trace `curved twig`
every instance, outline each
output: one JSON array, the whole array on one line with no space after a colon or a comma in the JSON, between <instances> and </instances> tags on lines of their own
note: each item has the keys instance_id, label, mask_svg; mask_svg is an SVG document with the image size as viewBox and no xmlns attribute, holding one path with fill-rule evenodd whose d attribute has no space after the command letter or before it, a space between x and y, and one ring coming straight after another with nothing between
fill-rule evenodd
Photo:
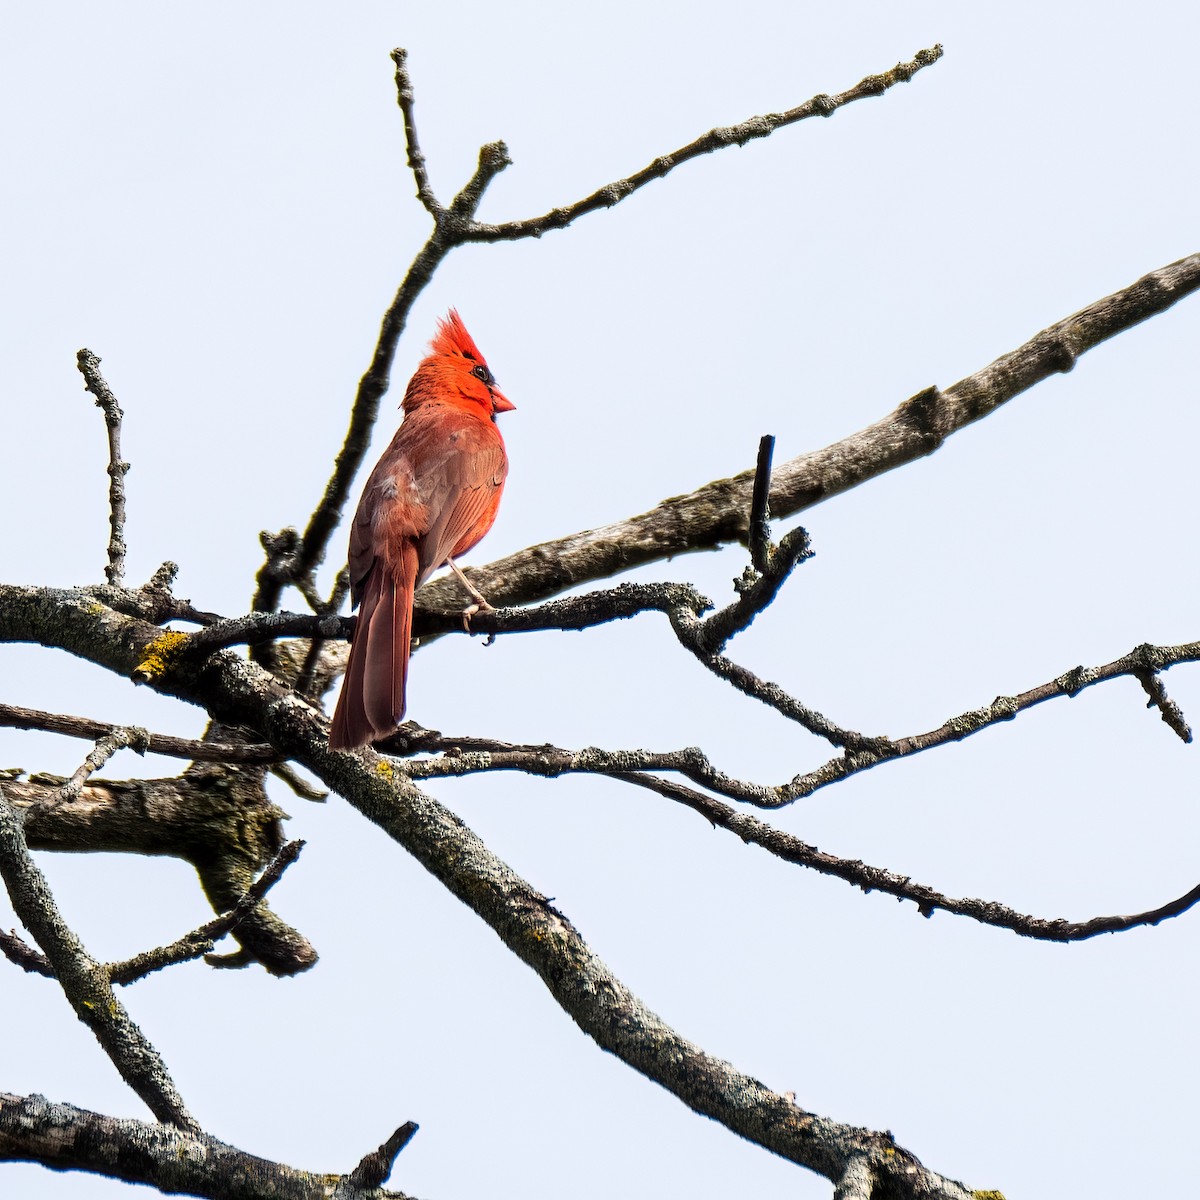
<instances>
[{"instance_id":1,"label":"curved twig","mask_svg":"<svg viewBox=\"0 0 1200 1200\"><path fill-rule=\"evenodd\" d=\"M1033 939L1061 943L1073 942L1143 926L1153 926L1184 913L1200 901L1200 884L1178 898L1156 908L1131 915L1100 916L1076 922L1025 915L1000 903L972 898L953 898L896 873L858 861L838 858L729 805L691 789L651 775L633 772L611 776L662 795L698 812L715 826L736 834L744 843L757 845L779 858L849 882L866 892L879 891L916 904L921 915L929 918L937 909Z\"/></svg>"}]
</instances>

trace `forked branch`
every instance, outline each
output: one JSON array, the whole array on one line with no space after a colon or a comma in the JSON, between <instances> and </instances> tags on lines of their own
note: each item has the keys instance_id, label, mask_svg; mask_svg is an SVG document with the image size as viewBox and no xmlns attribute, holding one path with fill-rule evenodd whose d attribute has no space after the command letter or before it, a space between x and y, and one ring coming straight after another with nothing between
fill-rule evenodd
<instances>
[{"instance_id":1,"label":"forked branch","mask_svg":"<svg viewBox=\"0 0 1200 1200\"><path fill-rule=\"evenodd\" d=\"M587 213L612 206L693 158L765 136L812 116L826 116L855 101L878 96L940 59L943 49L936 45L883 73L868 76L852 88L832 96L822 94L786 112L753 117L737 125L714 129L626 178L605 185L583 199L535 218L496 224L479 223L474 216L490 182L512 162L503 141L482 146L475 172L448 206L440 202L433 189L418 140L414 113L415 91L404 49L392 51L398 102L404 121L408 162L416 184L418 198L434 221L434 232L416 256L384 317L370 366L361 378L351 412L350 426L326 488L302 535L291 529L263 536L268 557L258 576L258 586L253 606L256 611L276 610L283 587L308 580L324 557L332 532L340 523L353 478L361 467L382 398L388 388L395 351L414 302L442 260L453 248L467 243L520 240L565 227Z\"/></svg>"}]
</instances>

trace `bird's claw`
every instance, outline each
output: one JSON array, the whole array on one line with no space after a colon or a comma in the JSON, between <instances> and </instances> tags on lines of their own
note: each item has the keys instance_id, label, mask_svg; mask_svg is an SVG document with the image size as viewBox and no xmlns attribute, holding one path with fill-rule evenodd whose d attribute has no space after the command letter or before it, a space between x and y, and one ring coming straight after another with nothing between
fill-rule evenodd
<instances>
[{"instance_id":1,"label":"bird's claw","mask_svg":"<svg viewBox=\"0 0 1200 1200\"><path fill-rule=\"evenodd\" d=\"M476 614L494 612L495 608L482 597L479 597L476 603L471 604L462 610L463 627L465 632L471 633L471 620Z\"/></svg>"}]
</instances>

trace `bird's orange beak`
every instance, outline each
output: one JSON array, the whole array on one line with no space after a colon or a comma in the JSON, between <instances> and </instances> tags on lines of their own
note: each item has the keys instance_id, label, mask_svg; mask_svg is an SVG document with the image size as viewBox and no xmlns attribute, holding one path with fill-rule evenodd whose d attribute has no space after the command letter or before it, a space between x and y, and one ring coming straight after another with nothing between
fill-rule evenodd
<instances>
[{"instance_id":1,"label":"bird's orange beak","mask_svg":"<svg viewBox=\"0 0 1200 1200\"><path fill-rule=\"evenodd\" d=\"M516 406L501 392L493 386L491 389L491 395L494 413L498 413L502 412L515 410Z\"/></svg>"}]
</instances>

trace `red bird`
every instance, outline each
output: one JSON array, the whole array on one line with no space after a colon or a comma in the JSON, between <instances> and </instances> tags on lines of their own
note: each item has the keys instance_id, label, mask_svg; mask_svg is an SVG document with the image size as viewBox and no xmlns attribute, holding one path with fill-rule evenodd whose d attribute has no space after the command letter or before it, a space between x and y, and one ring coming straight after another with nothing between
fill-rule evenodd
<instances>
[{"instance_id":1,"label":"red bird","mask_svg":"<svg viewBox=\"0 0 1200 1200\"><path fill-rule=\"evenodd\" d=\"M361 605L343 685L332 720L330 747L341 750L364 745L392 733L404 716L414 590L445 563L458 573L454 560L474 547L494 523L508 467L504 443L495 423L496 415L516 407L499 391L492 373L454 309L439 325L429 351L412 378L403 399L403 423L367 481L350 531L349 564L353 604Z\"/></svg>"}]
</instances>

